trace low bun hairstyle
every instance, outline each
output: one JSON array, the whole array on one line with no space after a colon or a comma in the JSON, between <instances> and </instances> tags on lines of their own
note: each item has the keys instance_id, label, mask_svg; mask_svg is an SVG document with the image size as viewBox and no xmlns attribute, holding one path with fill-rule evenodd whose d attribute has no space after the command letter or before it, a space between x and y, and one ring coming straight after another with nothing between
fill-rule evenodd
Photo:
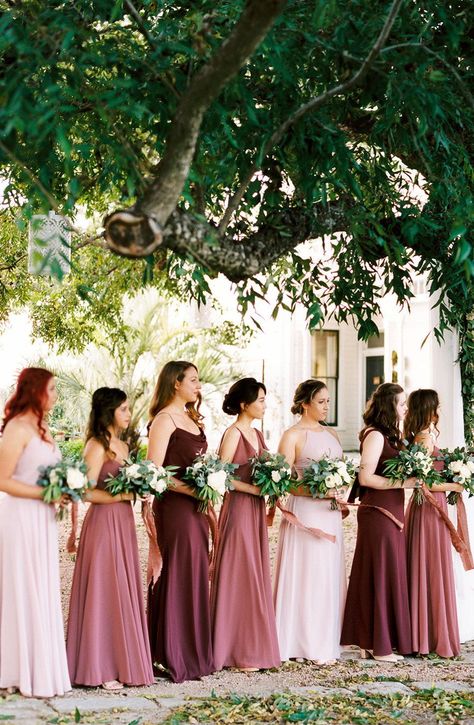
<instances>
[{"instance_id":1,"label":"low bun hairstyle","mask_svg":"<svg viewBox=\"0 0 474 725\"><path fill-rule=\"evenodd\" d=\"M260 390L266 391L265 385L254 378L248 377L239 380L233 384L224 398L222 408L225 413L229 415L238 415L242 412L241 405L249 405L257 400Z\"/></svg>"},{"instance_id":2,"label":"low bun hairstyle","mask_svg":"<svg viewBox=\"0 0 474 725\"><path fill-rule=\"evenodd\" d=\"M110 443L111 435L108 428L114 421L114 415L116 410L123 402L127 400L127 396L125 392L117 388L101 387L94 392L92 398L92 405L86 432L86 443L89 439L93 438L101 443L107 453L114 455L110 448Z\"/></svg>"},{"instance_id":3,"label":"low bun hairstyle","mask_svg":"<svg viewBox=\"0 0 474 725\"><path fill-rule=\"evenodd\" d=\"M310 404L316 394L328 387L325 383L317 379L311 378L299 384L295 392L291 409L291 413L295 415L302 415L304 411L303 404Z\"/></svg>"}]
</instances>

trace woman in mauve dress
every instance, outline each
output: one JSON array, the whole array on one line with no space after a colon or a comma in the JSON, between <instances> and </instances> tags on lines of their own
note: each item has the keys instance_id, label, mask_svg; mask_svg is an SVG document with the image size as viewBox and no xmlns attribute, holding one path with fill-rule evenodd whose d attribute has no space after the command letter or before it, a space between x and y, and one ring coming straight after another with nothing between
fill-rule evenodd
<instances>
[{"instance_id":1,"label":"woman in mauve dress","mask_svg":"<svg viewBox=\"0 0 474 725\"><path fill-rule=\"evenodd\" d=\"M418 505L412 496L406 512L406 531L409 591L413 647L414 652L426 655L433 652L442 657L454 657L460 654L460 647L450 533L447 526L430 500L424 499L423 504ZM405 419L404 434L408 442L422 445L435 457L440 455L434 441L438 418L439 398L435 390L420 389L411 393L408 399L408 411ZM448 517L446 491L462 491L462 486L454 483L435 485L429 489L430 496ZM444 462L433 460L433 466L438 470L442 469Z\"/></svg>"},{"instance_id":2,"label":"woman in mauve dress","mask_svg":"<svg viewBox=\"0 0 474 725\"><path fill-rule=\"evenodd\" d=\"M341 639L341 645L358 645L361 649L361 656L371 656L380 661L397 662L413 651L409 606L404 527L404 488L413 488L416 483L414 478L392 483L384 476L384 462L398 456L401 448L401 424L407 412L406 397L402 387L393 383L384 383L376 389L369 401L363 417L365 426L360 435L361 445L361 458L358 482L353 488L349 500L358 496L360 500L357 516L358 526L356 545L348 589Z\"/></svg>"},{"instance_id":3,"label":"woman in mauve dress","mask_svg":"<svg viewBox=\"0 0 474 725\"><path fill-rule=\"evenodd\" d=\"M148 637L134 516L131 501L133 494L122 493L114 497L105 490L107 479L116 475L128 454L128 445L118 437L130 424L130 414L126 394L117 388L102 387L94 392L84 452L89 478L97 481L96 487L87 493L85 500L92 502L83 522L71 591L67 638L67 654L71 680L74 685L100 686L108 690L119 690L125 684L130 686L151 685L154 681Z\"/></svg>"},{"instance_id":4,"label":"woman in mauve dress","mask_svg":"<svg viewBox=\"0 0 474 725\"><path fill-rule=\"evenodd\" d=\"M301 529L283 517L280 527L276 567L274 594L277 629L282 660L304 658L322 665L332 664L341 656L339 643L346 590L346 575L341 511L332 508L329 499L316 499L302 487L296 485L284 506L305 526L325 533L318 539L308 530ZM300 478L305 467L326 455L332 458L341 458L343 453L336 432L322 423L328 415L330 401L328 389L324 383L314 378L301 383L295 391L292 413L300 416L299 421L283 433L279 449Z\"/></svg>"},{"instance_id":5,"label":"woman in mauve dress","mask_svg":"<svg viewBox=\"0 0 474 725\"><path fill-rule=\"evenodd\" d=\"M174 683L198 678L214 672L209 603L209 527L207 515L198 511L198 502L191 488L180 480L186 469L198 455L206 451L207 443L198 407L201 385L196 367L191 363L183 361L171 361L166 364L159 375L150 409L151 422L149 436L148 458L160 466L177 466L173 489L166 491L160 499L155 499L153 509L158 545L162 559L160 578L149 587L148 612L149 631L153 663L158 673L166 672Z\"/></svg>"},{"instance_id":6,"label":"woman in mauve dress","mask_svg":"<svg viewBox=\"0 0 474 725\"><path fill-rule=\"evenodd\" d=\"M6 403L0 445L0 490L2 494L0 502L0 689L12 693L17 691L28 697L51 697L63 694L71 689L67 665L61 607L57 527L54 506L44 503L42 499L43 489L36 485L39 475L39 468L57 464L61 458L60 452L53 440L45 419L57 398L54 376L43 368L26 368L20 374L14 394Z\"/></svg>"},{"instance_id":7,"label":"woman in mauve dress","mask_svg":"<svg viewBox=\"0 0 474 725\"><path fill-rule=\"evenodd\" d=\"M225 396L222 410L229 415L236 415L237 419L224 433L219 453L222 460L240 465L235 472L234 490L226 492L219 519L219 542L211 591L211 616L213 628L213 648L215 668L233 667L246 671L277 667L281 664L277 637L271 585L269 551L265 505L265 499L260 496L260 489L251 483L251 458L260 455L266 448L262 433L253 427L252 422L264 418L266 387L253 378L245 378L236 382Z\"/></svg>"}]
</instances>

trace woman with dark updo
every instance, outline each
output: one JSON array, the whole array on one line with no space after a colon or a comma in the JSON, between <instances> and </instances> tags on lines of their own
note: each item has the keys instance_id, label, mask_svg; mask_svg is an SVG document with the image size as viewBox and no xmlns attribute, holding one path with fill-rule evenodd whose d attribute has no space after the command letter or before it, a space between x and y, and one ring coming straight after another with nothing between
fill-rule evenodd
<instances>
[{"instance_id":1,"label":"woman with dark updo","mask_svg":"<svg viewBox=\"0 0 474 725\"><path fill-rule=\"evenodd\" d=\"M134 515L130 501L134 494L121 493L114 497L105 489L108 476L116 476L128 453L128 445L119 438L131 421L126 393L116 388L101 387L94 392L84 452L89 478L98 484L85 496L92 504L84 518L72 585L67 636L67 653L71 682L77 685L100 686L108 690L119 690L125 685L149 685L154 681L142 589Z\"/></svg>"},{"instance_id":2,"label":"woman with dark updo","mask_svg":"<svg viewBox=\"0 0 474 725\"><path fill-rule=\"evenodd\" d=\"M219 454L223 461L238 464L233 483L234 490L226 492L219 519L219 542L211 591L211 613L213 629L213 649L216 669L233 667L248 671L279 666L281 662L277 637L271 587L269 552L264 498L260 496L260 489L251 483L251 458L260 455L266 447L262 433L253 427L252 422L264 418L266 387L252 378L245 378L236 382L225 396L223 407L225 414L237 416L236 420L224 433Z\"/></svg>"}]
</instances>

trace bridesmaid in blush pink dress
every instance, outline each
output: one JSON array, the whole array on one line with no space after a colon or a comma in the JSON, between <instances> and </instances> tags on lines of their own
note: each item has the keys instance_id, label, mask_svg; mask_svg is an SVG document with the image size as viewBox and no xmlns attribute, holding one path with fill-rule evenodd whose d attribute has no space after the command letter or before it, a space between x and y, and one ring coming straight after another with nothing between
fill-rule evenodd
<instances>
[{"instance_id":1,"label":"bridesmaid in blush pink dress","mask_svg":"<svg viewBox=\"0 0 474 725\"><path fill-rule=\"evenodd\" d=\"M57 398L54 379L51 373L41 368L27 368L21 372L14 394L6 404L2 438L0 442L0 504L0 688L12 692L19 691L23 696L45 698L63 694L71 689L67 666L61 607L57 528L54 506L45 504L42 499L42 489L35 485L39 476L38 467L57 464L61 457L43 417L53 408Z\"/></svg>"},{"instance_id":2,"label":"bridesmaid in blush pink dress","mask_svg":"<svg viewBox=\"0 0 474 725\"><path fill-rule=\"evenodd\" d=\"M71 680L75 685L100 686L108 690L119 690L125 684L133 686L153 684L154 680L147 630L134 517L131 504L132 494L122 494L112 497L105 489L107 477L117 475L121 464L128 454L128 447L118 436L131 422L126 394L119 389L103 387L94 392L84 454L90 479L97 480L96 488L88 493L86 498L91 504L83 523L71 591L67 639L67 652Z\"/></svg>"},{"instance_id":3,"label":"bridesmaid in blush pink dress","mask_svg":"<svg viewBox=\"0 0 474 725\"><path fill-rule=\"evenodd\" d=\"M175 682L200 678L214 671L212 651L209 599L209 524L206 515L198 511L198 503L191 488L181 480L187 466L192 464L197 455L206 451L207 443L198 409L201 386L196 366L184 361L169 361L160 372L150 410L151 423L150 427L148 457L157 465L177 465L173 489L166 491L160 500L154 499L153 510L158 545L162 559L162 568L158 580L149 587L148 612L149 631L153 662L158 673L166 674Z\"/></svg>"},{"instance_id":4,"label":"bridesmaid in blush pink dress","mask_svg":"<svg viewBox=\"0 0 474 725\"><path fill-rule=\"evenodd\" d=\"M254 420L264 418L266 387L252 378L244 378L233 385L224 400L223 411L230 415L237 415L237 420L224 434L220 449L221 460L240 464L235 473L234 490L226 492L219 519L219 542L211 592L211 615L213 627L213 643L215 668L234 667L247 671L280 666L280 660L271 587L270 566L265 504L265 499L259 495L259 488L251 484L251 458L261 453L266 447L262 434L251 425Z\"/></svg>"},{"instance_id":5,"label":"bridesmaid in blush pink dress","mask_svg":"<svg viewBox=\"0 0 474 725\"><path fill-rule=\"evenodd\" d=\"M409 591L413 646L415 652L425 655L433 652L442 657L454 657L460 654L460 647L450 533L447 526L432 503L428 499L418 506L412 495L406 514L406 531ZM405 437L408 441L423 445L435 458L439 453L430 430L435 431L438 420L439 399L435 390L420 389L411 393L408 399L408 409L404 429ZM454 483L435 485L430 490L435 502L448 517L446 491L462 491L462 486ZM434 460L433 465L438 469L443 466L443 462Z\"/></svg>"},{"instance_id":6,"label":"bridesmaid in blush pink dress","mask_svg":"<svg viewBox=\"0 0 474 725\"><path fill-rule=\"evenodd\" d=\"M283 519L280 527L274 590L277 629L282 659L301 658L312 660L319 664L331 664L340 657L340 632L346 592L343 533L341 511L332 509L328 499L314 499L301 488L296 488L284 506L304 525L319 529L334 537L335 542L322 538L316 538ZM295 393L292 413L301 415L300 421L285 432L281 440L279 450L296 470L299 476L310 461L319 459L326 454L334 458L342 457L342 449L335 432L322 424L329 411L329 393L323 382L312 379L300 384Z\"/></svg>"}]
</instances>

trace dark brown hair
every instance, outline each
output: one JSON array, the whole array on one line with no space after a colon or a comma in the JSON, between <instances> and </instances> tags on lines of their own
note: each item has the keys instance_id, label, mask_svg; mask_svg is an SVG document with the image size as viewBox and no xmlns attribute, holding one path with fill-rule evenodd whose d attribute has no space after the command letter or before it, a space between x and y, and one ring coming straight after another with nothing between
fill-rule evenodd
<instances>
[{"instance_id":1,"label":"dark brown hair","mask_svg":"<svg viewBox=\"0 0 474 725\"><path fill-rule=\"evenodd\" d=\"M408 408L407 415L404 422L404 436L410 444L420 432L428 428L433 421L436 429L439 418L437 411L439 404L439 398L437 392L431 389L419 389L410 393L408 400Z\"/></svg>"},{"instance_id":2,"label":"dark brown hair","mask_svg":"<svg viewBox=\"0 0 474 725\"><path fill-rule=\"evenodd\" d=\"M401 441L401 436L397 411L397 396L405 391L400 385L393 383L381 383L374 392L368 402L363 417L365 425L359 436L361 440L364 436L368 428L373 428L381 432L394 444L400 445Z\"/></svg>"},{"instance_id":3,"label":"dark brown hair","mask_svg":"<svg viewBox=\"0 0 474 725\"><path fill-rule=\"evenodd\" d=\"M36 415L41 439L46 440L46 430L43 424L45 402L47 386L50 380L54 376L51 372L43 368L30 367L22 370L18 378L16 388L13 394L6 402L3 421L1 429L3 431L8 422L13 418L26 412L31 411Z\"/></svg>"},{"instance_id":4,"label":"dark brown hair","mask_svg":"<svg viewBox=\"0 0 474 725\"><path fill-rule=\"evenodd\" d=\"M198 372L196 366L192 363L184 361L170 361L165 364L160 373L155 388L151 404L149 410L149 425L159 411L170 404L176 394L176 382L181 382L184 378L186 372L189 368L193 368ZM191 419L201 428L203 427L203 416L200 414L199 409L201 402L201 397L199 394L197 403L186 403L187 412Z\"/></svg>"},{"instance_id":5,"label":"dark brown hair","mask_svg":"<svg viewBox=\"0 0 474 725\"><path fill-rule=\"evenodd\" d=\"M264 384L251 377L247 377L239 380L233 384L224 398L222 408L225 413L229 415L237 415L241 413L241 404L248 405L256 401L261 389L266 393L266 388Z\"/></svg>"},{"instance_id":6,"label":"dark brown hair","mask_svg":"<svg viewBox=\"0 0 474 725\"><path fill-rule=\"evenodd\" d=\"M107 429L113 422L116 409L127 399L126 393L118 388L101 387L94 392L92 398L92 405L86 432L86 442L92 438L99 441L109 455L116 456L110 448L111 432Z\"/></svg>"},{"instance_id":7,"label":"dark brown hair","mask_svg":"<svg viewBox=\"0 0 474 725\"><path fill-rule=\"evenodd\" d=\"M328 386L323 382L314 378L311 378L299 384L294 394L293 403L291 409L291 413L295 415L302 415L304 411L303 404L310 404L316 394Z\"/></svg>"}]
</instances>

